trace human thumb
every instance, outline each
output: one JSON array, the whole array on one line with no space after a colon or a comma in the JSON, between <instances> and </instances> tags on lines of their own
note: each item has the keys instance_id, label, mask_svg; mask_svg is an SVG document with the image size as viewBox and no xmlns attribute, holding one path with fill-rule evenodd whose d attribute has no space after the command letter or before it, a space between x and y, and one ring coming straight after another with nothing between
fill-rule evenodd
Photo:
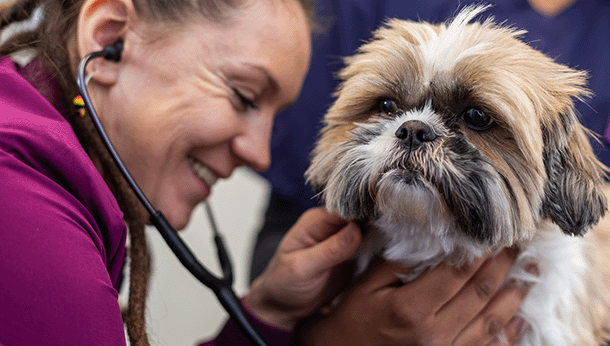
<instances>
[{"instance_id":1,"label":"human thumb","mask_svg":"<svg viewBox=\"0 0 610 346\"><path fill-rule=\"evenodd\" d=\"M357 251L362 239L360 229L356 223L350 222L337 232L323 241L306 250L308 252L307 257L308 268L310 273L315 274L323 272L336 266L348 259Z\"/></svg>"}]
</instances>

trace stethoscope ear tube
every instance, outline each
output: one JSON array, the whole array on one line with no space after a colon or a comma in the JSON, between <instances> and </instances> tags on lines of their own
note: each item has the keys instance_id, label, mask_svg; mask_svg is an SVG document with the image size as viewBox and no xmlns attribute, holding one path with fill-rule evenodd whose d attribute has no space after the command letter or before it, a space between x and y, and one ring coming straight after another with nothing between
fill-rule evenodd
<instances>
[{"instance_id":1,"label":"stethoscope ear tube","mask_svg":"<svg viewBox=\"0 0 610 346\"><path fill-rule=\"evenodd\" d=\"M223 277L219 278L210 273L197 259L160 211L156 210L148 200L135 181L120 158L105 131L93 106L88 93L84 76L87 63L94 58L101 57L113 61L119 61L123 47L123 42L118 40L115 44L107 46L101 51L94 52L86 56L80 61L77 71L77 84L87 110L101 139L121 173L150 215L150 221L157 229L174 254L185 268L202 283L212 290L221 304L239 327L254 345L267 346L266 342L248 320L244 309L232 288L233 276L231 263L228 254L216 227L209 205L206 206L212 227L214 231L214 238L217 248L219 260L223 271Z\"/></svg>"},{"instance_id":2,"label":"stethoscope ear tube","mask_svg":"<svg viewBox=\"0 0 610 346\"><path fill-rule=\"evenodd\" d=\"M216 233L215 240L217 246L219 259L223 268L224 278L218 278L212 274L204 267L199 262L186 245L178 234L171 226L162 213L158 212L150 216L151 222L157 229L169 247L186 269L201 282L212 290L221 304L239 327L250 339L254 345L267 345L266 341L260 336L258 332L251 324L246 315L242 305L231 287L232 283L232 273L229 259L221 237Z\"/></svg>"}]
</instances>

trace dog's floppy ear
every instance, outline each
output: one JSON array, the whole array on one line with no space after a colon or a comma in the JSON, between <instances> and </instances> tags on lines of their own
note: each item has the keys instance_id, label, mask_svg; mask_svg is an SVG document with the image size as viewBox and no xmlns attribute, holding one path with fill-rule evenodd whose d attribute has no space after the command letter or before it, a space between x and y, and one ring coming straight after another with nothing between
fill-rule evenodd
<instances>
[{"instance_id":1,"label":"dog's floppy ear","mask_svg":"<svg viewBox=\"0 0 610 346\"><path fill-rule=\"evenodd\" d=\"M589 141L588 131L579 123L572 106L564 114L560 115L563 123L557 126L543 126L543 131L545 147L544 158L546 169L547 179L542 207L543 216L549 218L567 234L580 236L585 234L591 226L595 225L604 214L607 207L607 201L602 189L607 168L596 159Z\"/></svg>"}]
</instances>

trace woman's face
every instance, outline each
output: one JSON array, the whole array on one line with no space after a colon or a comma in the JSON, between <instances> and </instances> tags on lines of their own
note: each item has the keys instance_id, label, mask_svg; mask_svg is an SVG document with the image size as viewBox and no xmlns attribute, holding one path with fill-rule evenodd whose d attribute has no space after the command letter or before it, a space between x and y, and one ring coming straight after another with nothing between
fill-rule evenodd
<instances>
[{"instance_id":1,"label":"woman's face","mask_svg":"<svg viewBox=\"0 0 610 346\"><path fill-rule=\"evenodd\" d=\"M310 53L310 40L307 19L299 4L291 0L262 0L250 2L224 24L190 20L189 24L174 28L155 39L152 28L135 29L127 33L119 78L109 89L106 100L96 105L111 139L134 178L155 207L163 212L173 226L180 230L185 226L194 207L208 196L215 181L219 178L228 178L236 167L246 165L258 171L266 170L270 162L269 142L275 114L295 100L301 87L309 63Z\"/></svg>"}]
</instances>

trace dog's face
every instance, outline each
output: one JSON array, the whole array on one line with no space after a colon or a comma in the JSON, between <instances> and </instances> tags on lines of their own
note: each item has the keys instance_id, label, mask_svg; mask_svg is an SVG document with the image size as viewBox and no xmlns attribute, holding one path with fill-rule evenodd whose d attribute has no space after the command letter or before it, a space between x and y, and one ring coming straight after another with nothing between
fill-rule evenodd
<instances>
[{"instance_id":1,"label":"dog's face","mask_svg":"<svg viewBox=\"0 0 610 346\"><path fill-rule=\"evenodd\" d=\"M518 40L520 32L489 22L468 24L483 9L471 7L464 10L449 24L438 25L392 20L376 32L372 40L361 47L356 55L347 59L347 65L340 74L343 81L336 95L337 99L325 117L325 126L313 153L311 166L306 173L307 178L329 209L348 219L374 219L382 215L397 223L412 222L434 223L436 219L449 220L450 226L436 232L457 232L480 244L505 246L530 237L542 220L550 219L567 234L581 235L602 216L606 208L605 198L600 189L605 171L593 154L587 135L575 115L573 100L586 97L586 74L558 64Z\"/></svg>"}]
</instances>

